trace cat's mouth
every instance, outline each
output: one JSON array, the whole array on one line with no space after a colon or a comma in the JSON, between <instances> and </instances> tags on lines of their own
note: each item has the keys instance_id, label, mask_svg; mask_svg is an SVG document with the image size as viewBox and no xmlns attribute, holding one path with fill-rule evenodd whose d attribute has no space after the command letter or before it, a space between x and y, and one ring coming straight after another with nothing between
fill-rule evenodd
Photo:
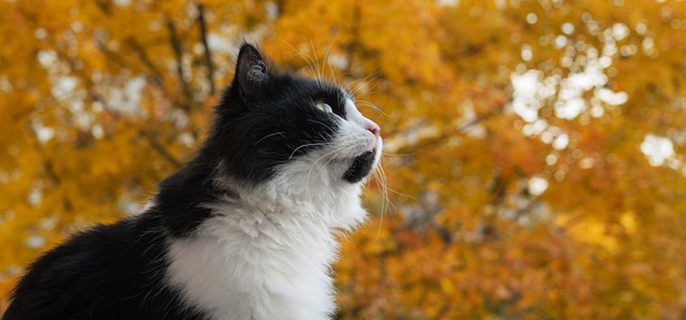
<instances>
[{"instance_id":1,"label":"cat's mouth","mask_svg":"<svg viewBox=\"0 0 686 320\"><path fill-rule=\"evenodd\" d=\"M351 183L355 183L360 181L366 177L371 171L374 163L375 157L375 152L371 151L367 151L353 159L351 164L344 174L343 179Z\"/></svg>"},{"instance_id":2,"label":"cat's mouth","mask_svg":"<svg viewBox=\"0 0 686 320\"><path fill-rule=\"evenodd\" d=\"M342 178L346 181L352 183L356 183L361 181L370 174L376 164L382 144L381 143L381 139L378 139L376 144L371 151L367 151L357 156L351 160L349 165Z\"/></svg>"}]
</instances>

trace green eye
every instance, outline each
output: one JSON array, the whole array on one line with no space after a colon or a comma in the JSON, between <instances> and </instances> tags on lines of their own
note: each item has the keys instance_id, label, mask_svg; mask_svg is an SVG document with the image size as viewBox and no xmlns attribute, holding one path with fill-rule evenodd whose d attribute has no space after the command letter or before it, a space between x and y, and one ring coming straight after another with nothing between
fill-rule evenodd
<instances>
[{"instance_id":1,"label":"green eye","mask_svg":"<svg viewBox=\"0 0 686 320\"><path fill-rule=\"evenodd\" d=\"M328 113L333 112L331 106L326 103L322 102L318 102L315 107L322 111Z\"/></svg>"}]
</instances>

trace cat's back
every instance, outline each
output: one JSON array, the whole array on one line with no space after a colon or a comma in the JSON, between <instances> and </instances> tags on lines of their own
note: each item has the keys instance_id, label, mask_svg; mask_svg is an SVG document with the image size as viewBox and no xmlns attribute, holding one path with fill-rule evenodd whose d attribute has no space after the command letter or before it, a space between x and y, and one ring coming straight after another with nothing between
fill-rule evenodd
<instances>
[{"instance_id":1,"label":"cat's back","mask_svg":"<svg viewBox=\"0 0 686 320\"><path fill-rule=\"evenodd\" d=\"M185 307L172 289L165 286L163 281L166 265L165 233L157 224L157 218L152 215L146 214L126 219L111 225L100 225L74 236L70 240L48 252L30 266L28 273L23 277L15 289L12 302L4 315L3 320L65 319L202 319L201 315Z\"/></svg>"}]
</instances>

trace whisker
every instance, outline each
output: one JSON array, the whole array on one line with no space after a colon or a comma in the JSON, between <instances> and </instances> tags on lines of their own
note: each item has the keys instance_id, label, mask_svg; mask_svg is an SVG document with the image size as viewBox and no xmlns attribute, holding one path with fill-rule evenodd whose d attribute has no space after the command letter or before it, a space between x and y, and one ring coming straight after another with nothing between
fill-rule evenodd
<instances>
[{"instance_id":1,"label":"whisker","mask_svg":"<svg viewBox=\"0 0 686 320\"><path fill-rule=\"evenodd\" d=\"M393 189L389 188L389 190L390 192L400 196L407 197L407 198L416 200L417 198L411 195L397 191Z\"/></svg>"},{"instance_id":2,"label":"whisker","mask_svg":"<svg viewBox=\"0 0 686 320\"><path fill-rule=\"evenodd\" d=\"M416 154L414 153L395 153L383 151L383 156L386 157L386 156L393 157L403 157L412 156Z\"/></svg>"},{"instance_id":3,"label":"whisker","mask_svg":"<svg viewBox=\"0 0 686 320\"><path fill-rule=\"evenodd\" d=\"M286 133L284 132L278 132L270 134L269 134L259 140L252 145L254 146L258 144L264 140L276 135L280 135L285 138L284 134Z\"/></svg>"},{"instance_id":4,"label":"whisker","mask_svg":"<svg viewBox=\"0 0 686 320\"><path fill-rule=\"evenodd\" d=\"M299 150L306 147L311 146L313 146L324 145L328 143L312 143L310 144L305 144L298 147L293 150L293 151L290 155L288 159L289 160L291 160L295 153Z\"/></svg>"},{"instance_id":5,"label":"whisker","mask_svg":"<svg viewBox=\"0 0 686 320\"><path fill-rule=\"evenodd\" d=\"M380 114L386 117L387 118L391 118L384 112L383 112L381 108L374 104L368 101L364 100L356 100L355 104L357 105L364 106L368 107Z\"/></svg>"},{"instance_id":6,"label":"whisker","mask_svg":"<svg viewBox=\"0 0 686 320\"><path fill-rule=\"evenodd\" d=\"M394 191L389 187L388 186L388 181L387 176L384 169L383 170L383 166L378 166L380 173L383 178L385 197L387 201L389 208L394 209L396 208L390 200L390 198L388 195L388 191Z\"/></svg>"},{"instance_id":7,"label":"whisker","mask_svg":"<svg viewBox=\"0 0 686 320\"><path fill-rule=\"evenodd\" d=\"M349 91L352 96L356 96L357 94L361 89L363 85L364 81L365 80L356 80L352 82L345 88L352 87L352 90L349 90Z\"/></svg>"},{"instance_id":8,"label":"whisker","mask_svg":"<svg viewBox=\"0 0 686 320\"><path fill-rule=\"evenodd\" d=\"M345 90L351 94L353 96L355 96L358 92L362 88L363 84L369 83L373 83L380 74L380 72L376 71L372 72L372 73L361 79L358 79L351 81L345 85ZM353 91L349 91L351 86L354 86ZM371 86L370 91L374 88L375 84Z\"/></svg>"},{"instance_id":9,"label":"whisker","mask_svg":"<svg viewBox=\"0 0 686 320\"><path fill-rule=\"evenodd\" d=\"M317 80L316 78L316 74L314 70L314 62L312 61L300 51L291 45L291 44L280 38L279 40L285 44L289 47L295 52L304 60L305 60L312 75L315 76L315 80Z\"/></svg>"},{"instance_id":10,"label":"whisker","mask_svg":"<svg viewBox=\"0 0 686 320\"><path fill-rule=\"evenodd\" d=\"M310 183L311 173L314 168L315 168L317 163L326 157L331 155L334 154L339 151L338 149L334 149L334 150L326 154L319 158L313 163L308 171L307 180L307 184L309 184Z\"/></svg>"},{"instance_id":11,"label":"whisker","mask_svg":"<svg viewBox=\"0 0 686 320\"><path fill-rule=\"evenodd\" d=\"M374 178L378 181L378 185L382 193L381 214L379 225L375 239L376 241L380 234L383 224L383 220L385 216L387 209L390 214L391 212L390 210L393 205L388 195L388 184L386 176L383 168L380 163L374 172Z\"/></svg>"},{"instance_id":12,"label":"whisker","mask_svg":"<svg viewBox=\"0 0 686 320\"><path fill-rule=\"evenodd\" d=\"M317 78L321 83L322 75L319 60L317 54L316 49L313 43L313 41L314 40L310 39L310 47L312 48L314 59L316 63Z\"/></svg>"},{"instance_id":13,"label":"whisker","mask_svg":"<svg viewBox=\"0 0 686 320\"><path fill-rule=\"evenodd\" d=\"M332 46L336 40L336 38L334 38L330 43L327 48L325 52L324 59L323 63L327 65L329 70L329 73L332 79L331 79L335 85L340 87L332 68L331 64L328 61L330 50Z\"/></svg>"},{"instance_id":14,"label":"whisker","mask_svg":"<svg viewBox=\"0 0 686 320\"><path fill-rule=\"evenodd\" d=\"M378 240L382 228L384 215L385 213L385 201L382 201L381 206L381 215L378 226L374 241ZM377 181L377 185L382 186L381 178L378 177L378 171L375 170L373 174L373 178ZM383 188L381 188L382 194L383 196Z\"/></svg>"},{"instance_id":15,"label":"whisker","mask_svg":"<svg viewBox=\"0 0 686 320\"><path fill-rule=\"evenodd\" d=\"M351 150L357 147L356 145L346 145L348 146L339 147L335 149L334 150L323 157L322 157L314 163L308 172L308 177L307 181L309 185L310 177L310 175L312 170L318 161L327 156L331 155L331 159L328 160L323 166L325 167L335 159L336 159L336 155L342 154Z\"/></svg>"},{"instance_id":16,"label":"whisker","mask_svg":"<svg viewBox=\"0 0 686 320\"><path fill-rule=\"evenodd\" d=\"M332 132L336 131L333 128L327 124L317 120L311 119L306 119L309 121L315 123L320 124L327 128L328 129Z\"/></svg>"}]
</instances>

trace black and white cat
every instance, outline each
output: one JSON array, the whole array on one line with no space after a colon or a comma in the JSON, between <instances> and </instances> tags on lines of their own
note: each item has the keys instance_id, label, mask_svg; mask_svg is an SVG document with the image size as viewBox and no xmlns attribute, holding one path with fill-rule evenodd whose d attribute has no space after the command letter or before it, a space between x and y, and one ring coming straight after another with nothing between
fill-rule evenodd
<instances>
[{"instance_id":1,"label":"black and white cat","mask_svg":"<svg viewBox=\"0 0 686 320\"><path fill-rule=\"evenodd\" d=\"M77 235L37 260L18 284L4 320L56 319L328 319L335 310L334 295L330 266L337 254L336 230L349 229L361 223L366 215L360 204L361 186L378 163L382 147L380 128L357 110L353 98L340 88L327 83L273 70L253 46L244 43L239 52L233 82L224 92L213 129L196 157L177 173L162 182L153 202L143 213L110 225L100 225Z\"/></svg>"}]
</instances>

